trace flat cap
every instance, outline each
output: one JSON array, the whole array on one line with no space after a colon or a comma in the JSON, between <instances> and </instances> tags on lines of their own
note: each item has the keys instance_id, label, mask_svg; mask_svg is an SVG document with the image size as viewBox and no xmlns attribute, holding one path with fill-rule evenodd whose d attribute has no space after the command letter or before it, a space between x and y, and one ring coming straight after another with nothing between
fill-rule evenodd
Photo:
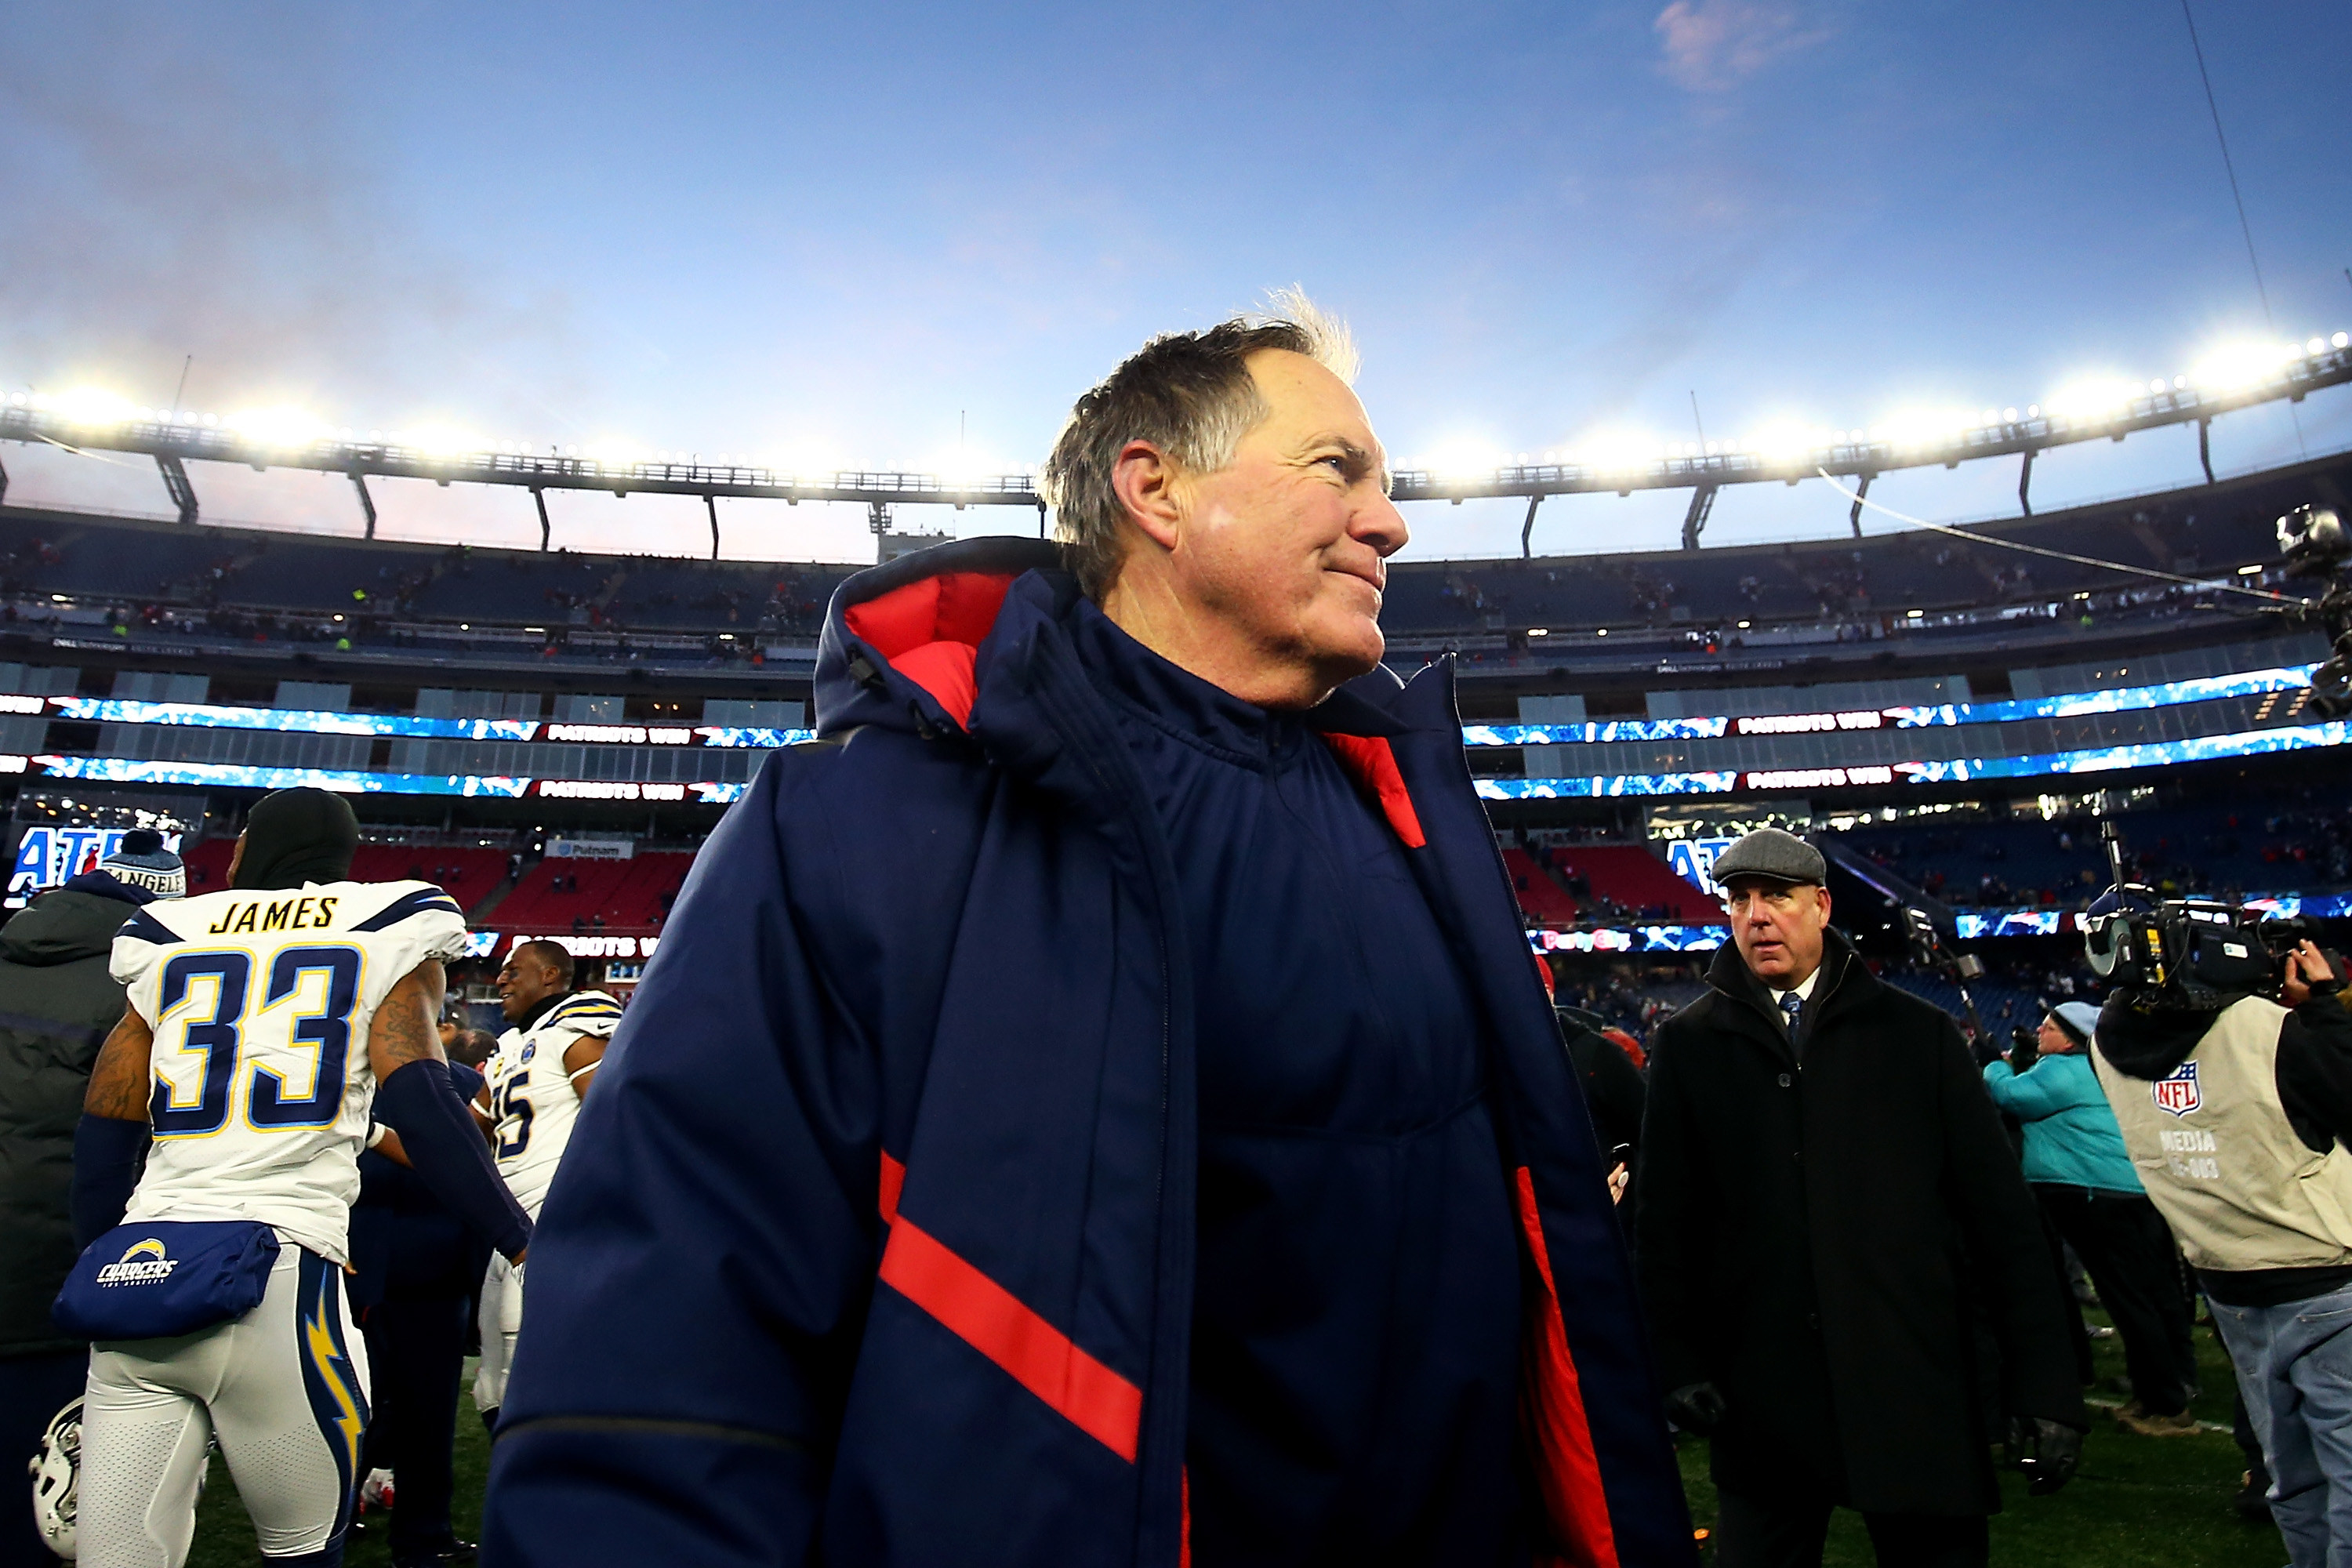
<instances>
[{"instance_id":1,"label":"flat cap","mask_svg":"<svg viewBox=\"0 0 2352 1568\"><path fill-rule=\"evenodd\" d=\"M1821 852L1802 839L1775 827L1761 827L1743 836L1716 859L1710 873L1717 885L1727 886L1733 879L1744 876L1769 879L1785 883L1826 885L1827 866Z\"/></svg>"}]
</instances>

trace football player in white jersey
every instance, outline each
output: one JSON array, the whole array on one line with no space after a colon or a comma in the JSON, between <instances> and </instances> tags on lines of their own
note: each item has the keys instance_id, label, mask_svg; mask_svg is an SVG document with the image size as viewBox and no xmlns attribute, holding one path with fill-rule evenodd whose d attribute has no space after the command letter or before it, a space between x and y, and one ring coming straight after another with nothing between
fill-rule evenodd
<instances>
[{"instance_id":1,"label":"football player in white jersey","mask_svg":"<svg viewBox=\"0 0 2352 1568\"><path fill-rule=\"evenodd\" d=\"M498 977L502 1010L510 1024L484 1069L486 1081L475 1106L495 1150L498 1169L524 1209L535 1221L568 1142L581 1105L623 1011L618 1000L599 990L572 991L573 957L558 943L542 940L516 945ZM491 1258L478 1305L482 1351L475 1384L476 1403L486 1423L495 1425L521 1321L523 1271L502 1258Z\"/></svg>"},{"instance_id":2,"label":"football player in white jersey","mask_svg":"<svg viewBox=\"0 0 2352 1568\"><path fill-rule=\"evenodd\" d=\"M510 1257L527 1249L530 1224L501 1184L448 1077L435 1027L444 992L442 960L463 952L463 913L441 889L419 882L367 884L346 881L358 829L348 802L322 791L292 789L257 803L230 864L230 889L142 910L116 938L112 965L129 1005L97 1061L77 1139L77 1230L103 1229L124 1212L125 1175L146 1155L123 1225L91 1243L58 1305L62 1314L79 1299L107 1313L150 1291L121 1321L173 1325L95 1340L85 1403L79 1494L79 1560L92 1568L178 1568L188 1552L208 1436L216 1437L271 1564L339 1564L368 1408L365 1352L343 1310L348 1220L372 1115L400 1131L408 1157L446 1202ZM177 1259L227 1235L240 1250Z\"/></svg>"}]
</instances>

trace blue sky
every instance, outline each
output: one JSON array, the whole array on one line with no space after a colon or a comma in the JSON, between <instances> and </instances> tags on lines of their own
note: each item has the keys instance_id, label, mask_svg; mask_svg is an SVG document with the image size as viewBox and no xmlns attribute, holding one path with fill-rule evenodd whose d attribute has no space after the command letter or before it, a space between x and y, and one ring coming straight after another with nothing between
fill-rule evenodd
<instances>
[{"instance_id":1,"label":"blue sky","mask_svg":"<svg viewBox=\"0 0 2352 1568\"><path fill-rule=\"evenodd\" d=\"M289 403L364 430L445 423L495 437L929 468L964 458L1034 462L1076 395L1152 331L1207 323L1293 281L1353 321L1366 356L1360 391L1401 460L1465 446L1533 452L1613 426L1688 437L1694 391L1710 436L1786 417L1844 427L1914 405L2022 405L2086 374L2174 374L2224 340L2267 335L2179 5L1641 0L1641 4L981 8L379 5L91 6L21 1L0 15L0 388L103 386L162 404L193 353L185 405L216 411ZM2201 5L2198 17L2282 338L2352 326L2352 129L2333 99L2352 23L2341 0ZM2194 437L2176 430L2047 456L2035 471L2042 503L2189 480ZM205 466L194 470L208 518L356 528L341 480ZM2352 444L2352 391L2218 425L2216 462L2242 468ZM536 542L525 496L379 486L389 528L421 536ZM153 471L9 447L11 499L163 510ZM729 503L730 552L856 560L872 548L850 510ZM1537 540L1558 552L1671 544L1681 495L1550 502ZM699 549L698 504L557 497L561 534L578 546ZM1726 491L1710 541L1842 530L1844 504L1818 483ZM1940 519L2013 508L2013 462L1885 479L1873 499ZM1517 552L1518 505L1414 508L1414 556ZM1026 528L1026 515L905 510L902 527Z\"/></svg>"}]
</instances>

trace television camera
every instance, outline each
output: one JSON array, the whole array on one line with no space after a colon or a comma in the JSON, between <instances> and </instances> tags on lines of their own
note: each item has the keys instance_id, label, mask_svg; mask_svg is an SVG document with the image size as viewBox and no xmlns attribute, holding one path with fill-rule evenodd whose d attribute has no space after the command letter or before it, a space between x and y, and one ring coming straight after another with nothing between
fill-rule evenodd
<instances>
[{"instance_id":1,"label":"television camera","mask_svg":"<svg viewBox=\"0 0 2352 1568\"><path fill-rule=\"evenodd\" d=\"M2335 509L2306 502L2278 519L2275 526L2285 574L2291 577L2333 579L2316 605L2305 605L2301 613L2305 618L2315 618L2326 628L2332 655L2313 672L2308 705L2323 719L2340 719L2352 714L2352 584L2346 581L2345 569L2352 561L2352 533Z\"/></svg>"},{"instance_id":2,"label":"television camera","mask_svg":"<svg viewBox=\"0 0 2352 1568\"><path fill-rule=\"evenodd\" d=\"M2201 898L2159 899L2148 886L2126 880L2121 836L2112 818L2102 815L2099 832L2109 860L2112 885L2084 917L2086 952L2093 971L2147 1011L2214 1012L2250 994L2280 998L2288 957L2305 941L2316 941L2315 927L2301 918L2262 917L2222 900ZM2327 953L2333 978L2311 987L2326 994L2342 989L2343 962Z\"/></svg>"}]
</instances>

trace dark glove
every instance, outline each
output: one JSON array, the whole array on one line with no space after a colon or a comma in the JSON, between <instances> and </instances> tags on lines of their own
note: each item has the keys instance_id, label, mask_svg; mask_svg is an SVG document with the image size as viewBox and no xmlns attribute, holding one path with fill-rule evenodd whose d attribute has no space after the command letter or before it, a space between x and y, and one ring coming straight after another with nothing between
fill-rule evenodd
<instances>
[{"instance_id":1,"label":"dark glove","mask_svg":"<svg viewBox=\"0 0 2352 1568\"><path fill-rule=\"evenodd\" d=\"M1723 1395L1711 1382L1700 1382L1675 1389L1665 1398L1668 1418L1677 1428L1703 1436L1710 1435L1725 1417L1727 1407Z\"/></svg>"},{"instance_id":2,"label":"dark glove","mask_svg":"<svg viewBox=\"0 0 2352 1568\"><path fill-rule=\"evenodd\" d=\"M2028 1478L2030 1495L2047 1496L2059 1490L2074 1475L2080 1461L2084 1434L2081 1430L2064 1424L2041 1418L2013 1417L2008 1447L2021 1471Z\"/></svg>"}]
</instances>

